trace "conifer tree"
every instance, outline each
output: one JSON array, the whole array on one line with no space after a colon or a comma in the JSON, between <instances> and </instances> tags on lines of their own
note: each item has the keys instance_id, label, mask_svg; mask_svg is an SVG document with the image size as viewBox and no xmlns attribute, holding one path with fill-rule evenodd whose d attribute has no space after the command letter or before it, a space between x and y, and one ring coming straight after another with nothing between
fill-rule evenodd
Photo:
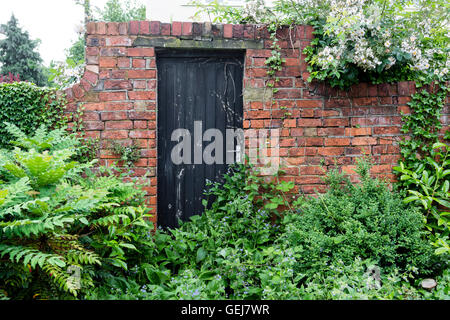
<instances>
[{"instance_id":1,"label":"conifer tree","mask_svg":"<svg viewBox=\"0 0 450 320\"><path fill-rule=\"evenodd\" d=\"M15 16L13 14L9 22L0 26L0 32L4 34L6 38L0 41L0 74L7 74L11 73L15 75L19 75L21 80L32 82L39 86L43 86L47 84L47 79L45 75L41 56L36 50L39 44L39 40L31 40L27 31L22 31Z\"/></svg>"}]
</instances>

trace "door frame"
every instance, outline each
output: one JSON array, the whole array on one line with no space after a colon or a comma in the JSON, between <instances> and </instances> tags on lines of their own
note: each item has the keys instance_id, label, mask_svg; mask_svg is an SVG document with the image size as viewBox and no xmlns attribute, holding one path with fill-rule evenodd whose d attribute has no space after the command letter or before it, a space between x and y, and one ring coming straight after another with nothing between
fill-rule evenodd
<instances>
[{"instance_id":1,"label":"door frame","mask_svg":"<svg viewBox=\"0 0 450 320\"><path fill-rule=\"evenodd\" d=\"M245 61L247 49L238 49L194 48L177 48L155 47L155 53L157 73L157 86L156 119L156 148L157 152L156 159L156 178L157 183L156 194L156 200L157 208L156 212L157 218L156 223L159 224L161 211L160 208L160 182L160 162L161 160L159 140L159 123L160 111L159 113L160 104L158 90L159 92L159 84L158 59L165 58L206 58L210 57L219 58L239 58L242 62L242 80L245 79L246 61ZM242 122L244 118L244 99L243 95L245 86L244 81L242 81L242 85L241 92L243 101Z\"/></svg>"}]
</instances>

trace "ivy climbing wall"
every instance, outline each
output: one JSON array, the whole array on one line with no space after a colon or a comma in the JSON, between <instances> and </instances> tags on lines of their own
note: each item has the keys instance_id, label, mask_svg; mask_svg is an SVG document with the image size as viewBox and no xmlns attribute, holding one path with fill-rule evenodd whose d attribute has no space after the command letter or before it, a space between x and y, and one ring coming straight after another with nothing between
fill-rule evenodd
<instances>
[{"instance_id":1,"label":"ivy climbing wall","mask_svg":"<svg viewBox=\"0 0 450 320\"><path fill-rule=\"evenodd\" d=\"M282 56L285 60L282 70L276 72L275 76L280 81L274 82L267 74L266 59L271 56L273 42L267 29L261 25L239 25L183 22L163 23L152 21L133 21L128 23L91 23L87 25L86 71L80 83L64 91L69 99L68 113L83 108L83 123L86 136L100 139L100 164L111 165L119 158L112 151L112 141L127 145L135 141L140 147L140 158L135 164L133 174L138 177L148 175L146 188L149 206L156 210L157 198L157 77L155 48L243 49L246 53L243 95L244 101L244 129L280 128L279 150L282 168L287 172L283 179L295 181L297 191L307 194L323 190L322 177L325 169L339 164L347 174L354 174L355 160L365 154L370 154L375 164L371 173L394 181L393 168L400 156L398 142L401 138L402 114L410 112L407 104L416 87L413 82L375 85L364 83L351 87L348 91L333 89L324 84L307 82L308 75L302 51L312 40L312 28L308 26L298 26L279 30L277 36ZM449 98L442 112L442 134L449 129Z\"/></svg>"}]
</instances>

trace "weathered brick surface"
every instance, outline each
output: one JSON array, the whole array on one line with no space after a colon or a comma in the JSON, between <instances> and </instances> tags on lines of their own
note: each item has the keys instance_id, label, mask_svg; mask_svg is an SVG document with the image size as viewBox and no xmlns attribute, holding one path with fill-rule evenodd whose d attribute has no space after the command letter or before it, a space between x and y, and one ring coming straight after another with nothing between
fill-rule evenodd
<instances>
[{"instance_id":1,"label":"weathered brick surface","mask_svg":"<svg viewBox=\"0 0 450 320\"><path fill-rule=\"evenodd\" d=\"M276 73L280 81L274 85L279 91L272 95L254 93L264 88L268 80L265 59L271 56L271 39L266 27L262 25L239 25L183 22L163 23L155 21L134 21L127 23L91 23L87 25L86 71L81 82L65 91L69 100L68 111L75 111L78 105L84 104L86 137L101 138L100 164L112 164L117 157L110 150L112 140L127 144L135 141L141 147L141 156L133 173L137 176L143 176L148 170L150 186L144 187L148 194L148 205L156 209L156 195L157 135L156 131L157 93L157 74L154 48L133 46L136 37L190 39L200 37L215 39L231 39L263 41L263 49L246 49L244 87L244 129L280 128L279 152L281 163L287 174L283 179L296 182L298 191L306 193L325 190L321 179L324 170L337 164L354 179L354 174L356 159L370 153L375 163L371 173L393 180L392 167L399 160L399 149L398 142L401 138L401 114L411 112L407 104L415 90L414 82L375 85L364 83L351 87L348 91L337 90L322 83L307 83L308 74L302 51L312 40L312 28L308 26L297 26L293 28L283 28L277 33L282 56L285 60L284 69ZM443 125L442 134L449 128L448 118L450 108L448 101L441 118Z\"/></svg>"}]
</instances>

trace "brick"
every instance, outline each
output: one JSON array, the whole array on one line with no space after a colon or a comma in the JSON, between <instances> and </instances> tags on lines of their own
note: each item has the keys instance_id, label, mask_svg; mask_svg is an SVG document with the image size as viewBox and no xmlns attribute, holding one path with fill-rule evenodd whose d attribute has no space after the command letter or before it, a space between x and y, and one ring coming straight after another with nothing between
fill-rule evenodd
<instances>
[{"instance_id":1,"label":"brick","mask_svg":"<svg viewBox=\"0 0 450 320\"><path fill-rule=\"evenodd\" d=\"M150 34L153 35L160 35L161 33L161 23L158 21L151 21L150 24Z\"/></svg>"},{"instance_id":2,"label":"brick","mask_svg":"<svg viewBox=\"0 0 450 320\"><path fill-rule=\"evenodd\" d=\"M119 23L119 28L118 26L119 32L120 35L124 35L128 34L128 23L122 22L123 23Z\"/></svg>"},{"instance_id":3,"label":"brick","mask_svg":"<svg viewBox=\"0 0 450 320\"><path fill-rule=\"evenodd\" d=\"M119 89L131 89L131 83L130 81L122 80L106 80L104 83L104 88L105 90L112 89L118 90Z\"/></svg>"},{"instance_id":4,"label":"brick","mask_svg":"<svg viewBox=\"0 0 450 320\"><path fill-rule=\"evenodd\" d=\"M322 126L322 120L320 119L309 119L311 118L306 119L302 118L303 119L298 119L297 127L317 127Z\"/></svg>"},{"instance_id":5,"label":"brick","mask_svg":"<svg viewBox=\"0 0 450 320\"><path fill-rule=\"evenodd\" d=\"M345 148L343 147L324 147L322 148L318 148L318 154L322 156L337 156L344 155L345 153Z\"/></svg>"},{"instance_id":6,"label":"brick","mask_svg":"<svg viewBox=\"0 0 450 320\"><path fill-rule=\"evenodd\" d=\"M135 120L154 120L156 119L156 115L155 112L144 112L130 111L129 114L129 118Z\"/></svg>"},{"instance_id":7,"label":"brick","mask_svg":"<svg viewBox=\"0 0 450 320\"><path fill-rule=\"evenodd\" d=\"M322 175L324 174L324 170L322 167L318 166L302 166L300 169L300 174L303 175Z\"/></svg>"},{"instance_id":8,"label":"brick","mask_svg":"<svg viewBox=\"0 0 450 320\"><path fill-rule=\"evenodd\" d=\"M155 48L129 48L128 51L128 56L133 57L151 57L155 56L154 49Z\"/></svg>"},{"instance_id":9,"label":"brick","mask_svg":"<svg viewBox=\"0 0 450 320\"><path fill-rule=\"evenodd\" d=\"M123 70L112 70L110 74L110 78L113 79L125 79L126 75L126 72Z\"/></svg>"},{"instance_id":10,"label":"brick","mask_svg":"<svg viewBox=\"0 0 450 320\"><path fill-rule=\"evenodd\" d=\"M201 23L194 22L192 25L192 35L195 36L201 36L202 34L203 24Z\"/></svg>"},{"instance_id":11,"label":"brick","mask_svg":"<svg viewBox=\"0 0 450 320\"><path fill-rule=\"evenodd\" d=\"M118 58L117 66L120 68L130 68L130 58L126 57L122 57L124 58Z\"/></svg>"},{"instance_id":12,"label":"brick","mask_svg":"<svg viewBox=\"0 0 450 320\"><path fill-rule=\"evenodd\" d=\"M303 109L301 112L301 117L304 118L313 118L315 114L315 110L313 109Z\"/></svg>"},{"instance_id":13,"label":"brick","mask_svg":"<svg viewBox=\"0 0 450 320\"><path fill-rule=\"evenodd\" d=\"M190 22L183 22L182 25L182 35L187 36L188 36L192 35L193 29L192 23Z\"/></svg>"},{"instance_id":14,"label":"brick","mask_svg":"<svg viewBox=\"0 0 450 320\"><path fill-rule=\"evenodd\" d=\"M299 138L298 141L298 145L301 146L308 146L306 147L313 146L323 146L323 138L319 137L307 137L305 138Z\"/></svg>"},{"instance_id":15,"label":"brick","mask_svg":"<svg viewBox=\"0 0 450 320\"><path fill-rule=\"evenodd\" d=\"M106 33L106 23L104 22L99 22L95 25L97 25L96 30L96 34L101 35L107 34Z\"/></svg>"},{"instance_id":16,"label":"brick","mask_svg":"<svg viewBox=\"0 0 450 320\"><path fill-rule=\"evenodd\" d=\"M374 165L371 169L371 173L374 174L387 173L391 173L392 171L392 166L390 165Z\"/></svg>"},{"instance_id":17,"label":"brick","mask_svg":"<svg viewBox=\"0 0 450 320\"><path fill-rule=\"evenodd\" d=\"M304 129L302 128L292 128L290 133L291 135L291 136L295 137L299 137L303 136L304 132Z\"/></svg>"},{"instance_id":18,"label":"brick","mask_svg":"<svg viewBox=\"0 0 450 320\"><path fill-rule=\"evenodd\" d=\"M123 57L127 55L127 49L124 47L110 47L106 48L102 48L100 51L100 55L102 56L109 57Z\"/></svg>"},{"instance_id":19,"label":"brick","mask_svg":"<svg viewBox=\"0 0 450 320\"><path fill-rule=\"evenodd\" d=\"M139 29L140 25L139 21L131 21L129 24L129 33L133 35L135 35L139 34Z\"/></svg>"},{"instance_id":20,"label":"brick","mask_svg":"<svg viewBox=\"0 0 450 320\"><path fill-rule=\"evenodd\" d=\"M107 23L107 30L106 34L109 35L119 35L119 24L116 22L111 22Z\"/></svg>"},{"instance_id":21,"label":"brick","mask_svg":"<svg viewBox=\"0 0 450 320\"><path fill-rule=\"evenodd\" d=\"M297 125L297 120L295 119L286 119L285 121L284 119L283 126L286 127L296 127Z\"/></svg>"},{"instance_id":22,"label":"brick","mask_svg":"<svg viewBox=\"0 0 450 320\"><path fill-rule=\"evenodd\" d=\"M93 56L87 55L86 57L86 61L88 65L98 65L99 61L99 57L97 55Z\"/></svg>"},{"instance_id":23,"label":"brick","mask_svg":"<svg viewBox=\"0 0 450 320\"><path fill-rule=\"evenodd\" d=\"M233 25L232 28L233 28L232 35L233 38L240 39L244 38L244 26L239 24L240 25Z\"/></svg>"},{"instance_id":24,"label":"brick","mask_svg":"<svg viewBox=\"0 0 450 320\"><path fill-rule=\"evenodd\" d=\"M170 36L171 34L171 24L169 23L162 23L161 26L161 35L166 36Z\"/></svg>"},{"instance_id":25,"label":"brick","mask_svg":"<svg viewBox=\"0 0 450 320\"><path fill-rule=\"evenodd\" d=\"M263 49L248 49L246 55L249 57L262 57L266 58L271 57L272 53L271 54L271 50ZM224 25L224 29L225 31L225 26L227 25Z\"/></svg>"},{"instance_id":26,"label":"brick","mask_svg":"<svg viewBox=\"0 0 450 320\"><path fill-rule=\"evenodd\" d=\"M99 130L103 130L104 128L104 122L100 121L83 121L83 123L85 130L92 131Z\"/></svg>"},{"instance_id":27,"label":"brick","mask_svg":"<svg viewBox=\"0 0 450 320\"><path fill-rule=\"evenodd\" d=\"M357 137L352 139L352 145L375 145L377 144L377 140L376 138L368 137Z\"/></svg>"},{"instance_id":28,"label":"brick","mask_svg":"<svg viewBox=\"0 0 450 320\"><path fill-rule=\"evenodd\" d=\"M131 121L127 120L129 121L107 121L105 125L105 129L108 130L129 130L133 129L133 125L132 121Z\"/></svg>"},{"instance_id":29,"label":"brick","mask_svg":"<svg viewBox=\"0 0 450 320\"><path fill-rule=\"evenodd\" d=\"M373 130L374 135L399 135L400 133L400 127L374 127Z\"/></svg>"},{"instance_id":30,"label":"brick","mask_svg":"<svg viewBox=\"0 0 450 320\"><path fill-rule=\"evenodd\" d=\"M75 98L80 99L83 97L85 92L84 91L79 84L78 85L74 85L72 88L73 94Z\"/></svg>"},{"instance_id":31,"label":"brick","mask_svg":"<svg viewBox=\"0 0 450 320\"><path fill-rule=\"evenodd\" d=\"M133 59L133 60L132 64L133 68L145 68L146 66L146 60L144 59Z\"/></svg>"},{"instance_id":32,"label":"brick","mask_svg":"<svg viewBox=\"0 0 450 320\"><path fill-rule=\"evenodd\" d=\"M152 91L131 91L127 93L130 100L155 100L156 98L156 92Z\"/></svg>"},{"instance_id":33,"label":"brick","mask_svg":"<svg viewBox=\"0 0 450 320\"><path fill-rule=\"evenodd\" d=\"M100 92L99 97L101 101L113 101L126 100L126 93L125 91L122 91L118 92Z\"/></svg>"},{"instance_id":34,"label":"brick","mask_svg":"<svg viewBox=\"0 0 450 320\"><path fill-rule=\"evenodd\" d=\"M105 39L106 45L107 46L118 46L125 47L130 46L132 45L132 41L129 37L125 36L117 36L113 37L109 37Z\"/></svg>"},{"instance_id":35,"label":"brick","mask_svg":"<svg viewBox=\"0 0 450 320\"><path fill-rule=\"evenodd\" d=\"M182 23L180 22L173 22L172 25L172 29L171 34L174 36L181 36L182 32Z\"/></svg>"},{"instance_id":36,"label":"brick","mask_svg":"<svg viewBox=\"0 0 450 320\"><path fill-rule=\"evenodd\" d=\"M127 112L123 112L102 112L100 116L101 116L101 120L105 121L110 120L124 120L128 119L128 115Z\"/></svg>"},{"instance_id":37,"label":"brick","mask_svg":"<svg viewBox=\"0 0 450 320\"><path fill-rule=\"evenodd\" d=\"M134 80L133 83L133 89L146 89L147 85L147 81L143 80Z\"/></svg>"},{"instance_id":38,"label":"brick","mask_svg":"<svg viewBox=\"0 0 450 320\"><path fill-rule=\"evenodd\" d=\"M156 70L129 70L128 74L128 78L131 79L145 79L156 78Z\"/></svg>"},{"instance_id":39,"label":"brick","mask_svg":"<svg viewBox=\"0 0 450 320\"><path fill-rule=\"evenodd\" d=\"M101 138L104 139L113 139L115 140L120 139L124 139L128 138L128 131L124 130L111 130L107 131L103 131L101 134Z\"/></svg>"},{"instance_id":40,"label":"brick","mask_svg":"<svg viewBox=\"0 0 450 320\"><path fill-rule=\"evenodd\" d=\"M86 50L86 54L89 55L98 55L100 51L98 47L87 47Z\"/></svg>"},{"instance_id":41,"label":"brick","mask_svg":"<svg viewBox=\"0 0 450 320\"><path fill-rule=\"evenodd\" d=\"M99 62L100 69L101 68L115 68L117 65L117 58L107 57L100 57Z\"/></svg>"},{"instance_id":42,"label":"brick","mask_svg":"<svg viewBox=\"0 0 450 320\"><path fill-rule=\"evenodd\" d=\"M147 130L143 130L145 131L130 131L130 138L137 139L145 139L154 138L156 137L156 133L153 131Z\"/></svg>"},{"instance_id":43,"label":"brick","mask_svg":"<svg viewBox=\"0 0 450 320\"><path fill-rule=\"evenodd\" d=\"M232 38L233 36L233 25L229 24L224 24L223 26L224 38Z\"/></svg>"},{"instance_id":44,"label":"brick","mask_svg":"<svg viewBox=\"0 0 450 320\"><path fill-rule=\"evenodd\" d=\"M96 112L85 112L82 117L84 121L96 121L100 120L100 117L98 113Z\"/></svg>"},{"instance_id":45,"label":"brick","mask_svg":"<svg viewBox=\"0 0 450 320\"><path fill-rule=\"evenodd\" d=\"M348 138L328 138L326 139L325 140L325 146L343 146L350 145L350 139Z\"/></svg>"},{"instance_id":46,"label":"brick","mask_svg":"<svg viewBox=\"0 0 450 320\"><path fill-rule=\"evenodd\" d=\"M254 25L244 25L244 30L243 35L245 39L254 39L255 35L255 30Z\"/></svg>"},{"instance_id":47,"label":"brick","mask_svg":"<svg viewBox=\"0 0 450 320\"><path fill-rule=\"evenodd\" d=\"M344 136L345 134L345 128L331 127L327 128L318 128L317 130L317 134L320 136Z\"/></svg>"},{"instance_id":48,"label":"brick","mask_svg":"<svg viewBox=\"0 0 450 320\"><path fill-rule=\"evenodd\" d=\"M140 31L139 29L139 34L144 35L149 35L150 33L150 22L148 21L140 21L139 23Z\"/></svg>"},{"instance_id":49,"label":"brick","mask_svg":"<svg viewBox=\"0 0 450 320\"><path fill-rule=\"evenodd\" d=\"M348 119L336 118L329 118L323 120L323 126L325 127L342 126L348 126L349 122Z\"/></svg>"},{"instance_id":50,"label":"brick","mask_svg":"<svg viewBox=\"0 0 450 320\"><path fill-rule=\"evenodd\" d=\"M318 129L316 128L304 128L304 135L307 136L318 136Z\"/></svg>"},{"instance_id":51,"label":"brick","mask_svg":"<svg viewBox=\"0 0 450 320\"><path fill-rule=\"evenodd\" d=\"M92 73L94 72L86 71L85 70L83 77L83 79L87 80L90 83L94 85L97 83L98 79L98 74Z\"/></svg>"},{"instance_id":52,"label":"brick","mask_svg":"<svg viewBox=\"0 0 450 320\"><path fill-rule=\"evenodd\" d=\"M149 122L140 120L138 121L134 121L133 126L134 129L147 129L148 127L148 123Z\"/></svg>"},{"instance_id":53,"label":"brick","mask_svg":"<svg viewBox=\"0 0 450 320\"><path fill-rule=\"evenodd\" d=\"M86 25L86 32L88 35L95 34L96 32L96 23L92 22L88 22Z\"/></svg>"},{"instance_id":54,"label":"brick","mask_svg":"<svg viewBox=\"0 0 450 320\"><path fill-rule=\"evenodd\" d=\"M345 135L348 136L360 136L371 135L371 132L372 128L365 127L363 128L345 128Z\"/></svg>"}]
</instances>

